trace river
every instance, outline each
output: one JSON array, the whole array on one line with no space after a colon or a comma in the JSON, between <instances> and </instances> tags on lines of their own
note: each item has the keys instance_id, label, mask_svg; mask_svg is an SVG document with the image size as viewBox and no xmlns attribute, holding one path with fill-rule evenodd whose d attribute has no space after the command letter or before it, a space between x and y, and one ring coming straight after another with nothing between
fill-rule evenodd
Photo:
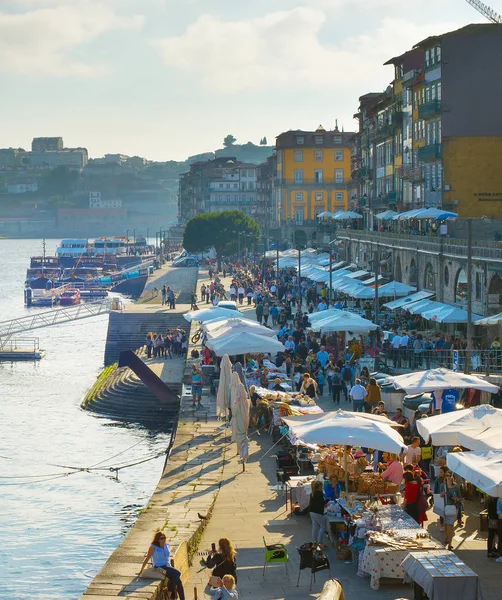
<instances>
[{"instance_id":1,"label":"river","mask_svg":"<svg viewBox=\"0 0 502 600\"><path fill-rule=\"evenodd\" d=\"M26 332L22 337L40 337L40 347L46 350L46 357L38 362L0 363L0 600L8 600L66 600L78 598L118 544L154 491L163 467L163 457L120 471L119 482L107 471L58 477L69 470L65 466L87 467L99 463L105 466L119 466L152 455L166 448L170 437L167 433L155 434L142 428L96 417L80 409L80 403L102 369L108 315ZM47 309L25 308L23 304L23 285L30 256L42 254L42 240L0 240L1 289L0 312L2 321ZM53 254L59 240L47 240L47 254Z\"/></svg>"}]
</instances>

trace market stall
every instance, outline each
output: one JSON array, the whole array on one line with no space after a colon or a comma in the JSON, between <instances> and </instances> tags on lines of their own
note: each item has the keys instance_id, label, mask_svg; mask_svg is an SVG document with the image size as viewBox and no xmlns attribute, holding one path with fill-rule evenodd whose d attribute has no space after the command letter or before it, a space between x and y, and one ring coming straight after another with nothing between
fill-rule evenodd
<instances>
[{"instance_id":1,"label":"market stall","mask_svg":"<svg viewBox=\"0 0 502 600\"><path fill-rule=\"evenodd\" d=\"M447 454L447 466L461 477L468 481L487 494L493 497L502 497L502 451L488 451L484 452L460 452Z\"/></svg>"}]
</instances>

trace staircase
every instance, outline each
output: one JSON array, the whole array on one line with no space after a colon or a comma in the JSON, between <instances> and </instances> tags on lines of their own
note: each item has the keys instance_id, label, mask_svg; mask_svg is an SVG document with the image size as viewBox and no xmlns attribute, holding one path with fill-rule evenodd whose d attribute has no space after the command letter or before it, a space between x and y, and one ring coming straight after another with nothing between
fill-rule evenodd
<instances>
[{"instance_id":1,"label":"staircase","mask_svg":"<svg viewBox=\"0 0 502 600\"><path fill-rule=\"evenodd\" d=\"M179 412L179 402L161 402L127 366L116 369L97 393L94 399L85 407L88 410L111 419L140 424L153 430L165 431L171 428L172 422ZM180 394L181 384L177 382L167 384L175 393ZM136 352L141 358L145 358L144 351Z\"/></svg>"},{"instance_id":2,"label":"staircase","mask_svg":"<svg viewBox=\"0 0 502 600\"><path fill-rule=\"evenodd\" d=\"M151 332L164 334L171 328L180 328L185 330L188 334L190 326L181 313L176 312L168 313L132 313L114 311L110 313L104 360L106 366L119 361L120 352L127 350L136 351L144 346L147 334Z\"/></svg>"}]
</instances>

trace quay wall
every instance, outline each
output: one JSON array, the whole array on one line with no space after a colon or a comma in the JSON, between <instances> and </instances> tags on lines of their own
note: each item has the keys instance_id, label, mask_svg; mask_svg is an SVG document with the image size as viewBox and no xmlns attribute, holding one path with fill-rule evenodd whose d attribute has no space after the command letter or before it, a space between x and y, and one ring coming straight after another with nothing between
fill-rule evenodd
<instances>
[{"instance_id":1,"label":"quay wall","mask_svg":"<svg viewBox=\"0 0 502 600\"><path fill-rule=\"evenodd\" d=\"M156 489L147 505L141 512L132 528L82 595L80 600L109 600L114 597L157 600L158 596L159 581L136 577L154 533L162 528L166 533L175 565L182 573L183 581L187 582L189 565L196 554L198 545L207 521L199 519L199 514L209 517L225 476L226 448L230 441L229 428L219 428L220 423L216 420L214 406L216 400L208 398L205 389L203 403L210 408L209 412L196 412L191 409L191 398L181 394L180 412L173 425L172 439L162 474ZM188 357L184 364L181 380L188 381L192 360ZM124 332L135 321L119 318ZM208 279L205 271L199 278L199 283ZM156 309L147 305L141 307L151 311ZM195 345L190 344L187 357ZM186 590L188 596L191 590Z\"/></svg>"}]
</instances>

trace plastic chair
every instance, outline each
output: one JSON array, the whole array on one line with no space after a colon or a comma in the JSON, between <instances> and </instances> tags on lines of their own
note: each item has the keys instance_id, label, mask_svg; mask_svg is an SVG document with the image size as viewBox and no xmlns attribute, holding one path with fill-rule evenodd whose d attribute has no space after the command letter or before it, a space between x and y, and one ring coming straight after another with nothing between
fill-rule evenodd
<instances>
[{"instance_id":1,"label":"plastic chair","mask_svg":"<svg viewBox=\"0 0 502 600\"><path fill-rule=\"evenodd\" d=\"M307 548L299 547L297 550L300 556L300 564L297 585L298 588L299 584L302 569L311 568L310 590L311 592L313 582L315 582L315 573L322 570L328 569L330 578L332 578L331 573L329 560L327 556L321 551L317 545L312 545Z\"/></svg>"},{"instance_id":2,"label":"plastic chair","mask_svg":"<svg viewBox=\"0 0 502 600\"><path fill-rule=\"evenodd\" d=\"M263 572L264 577L267 565L271 564L284 563L286 570L287 574L287 565L289 561L289 556L285 545L280 543L275 544L267 545L265 538L263 536L263 540L265 548L265 560Z\"/></svg>"}]
</instances>

